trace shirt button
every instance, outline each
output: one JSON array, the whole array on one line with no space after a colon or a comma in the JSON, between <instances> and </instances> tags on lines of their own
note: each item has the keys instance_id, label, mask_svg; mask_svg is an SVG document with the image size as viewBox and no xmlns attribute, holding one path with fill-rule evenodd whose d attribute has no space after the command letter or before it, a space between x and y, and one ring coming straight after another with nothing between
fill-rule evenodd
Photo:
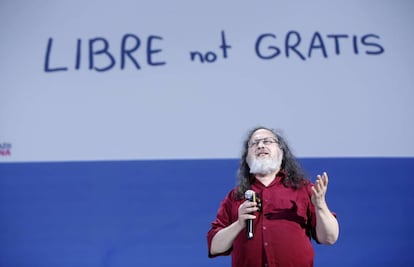
<instances>
[{"instance_id":1,"label":"shirt button","mask_svg":"<svg viewBox=\"0 0 414 267\"><path fill-rule=\"evenodd\" d=\"M268 246L268 243L266 242L265 241L264 246Z\"/></svg>"},{"instance_id":2,"label":"shirt button","mask_svg":"<svg viewBox=\"0 0 414 267\"><path fill-rule=\"evenodd\" d=\"M263 230L266 230L266 226L263 226Z\"/></svg>"}]
</instances>

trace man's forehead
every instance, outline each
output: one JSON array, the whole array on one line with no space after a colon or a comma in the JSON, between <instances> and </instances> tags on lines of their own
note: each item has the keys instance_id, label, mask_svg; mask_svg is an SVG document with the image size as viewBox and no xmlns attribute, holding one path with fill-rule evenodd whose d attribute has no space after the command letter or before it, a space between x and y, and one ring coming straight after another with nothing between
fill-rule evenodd
<instances>
[{"instance_id":1,"label":"man's forehead","mask_svg":"<svg viewBox=\"0 0 414 267\"><path fill-rule=\"evenodd\" d=\"M275 137L273 138L277 137L269 130L265 129L259 129L257 130L252 134L251 139L256 139L270 137Z\"/></svg>"}]
</instances>

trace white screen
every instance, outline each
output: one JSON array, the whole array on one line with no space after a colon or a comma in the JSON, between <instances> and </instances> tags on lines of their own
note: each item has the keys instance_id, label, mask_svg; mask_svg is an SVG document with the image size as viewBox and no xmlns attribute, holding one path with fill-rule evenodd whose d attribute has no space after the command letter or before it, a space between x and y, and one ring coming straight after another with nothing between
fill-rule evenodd
<instances>
[{"instance_id":1,"label":"white screen","mask_svg":"<svg viewBox=\"0 0 414 267\"><path fill-rule=\"evenodd\" d=\"M281 130L298 157L414 156L413 95L414 86L413 19L414 4L410 1L303 1L292 3L284 1L211 1L200 3L193 1L120 1L109 3L94 0L85 2L30 1L23 4L18 1L2 1L0 5L1 38L0 47L0 69L2 76L0 83L0 135L1 161L43 161L222 158L238 157L246 131L258 124ZM200 52L205 60L191 59L191 52Z\"/></svg>"}]
</instances>

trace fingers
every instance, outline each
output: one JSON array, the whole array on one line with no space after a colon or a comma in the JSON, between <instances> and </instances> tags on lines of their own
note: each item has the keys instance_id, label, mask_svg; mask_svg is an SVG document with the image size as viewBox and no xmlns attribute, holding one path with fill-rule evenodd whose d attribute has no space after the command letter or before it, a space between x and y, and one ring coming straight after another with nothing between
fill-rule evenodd
<instances>
[{"instance_id":1,"label":"fingers","mask_svg":"<svg viewBox=\"0 0 414 267\"><path fill-rule=\"evenodd\" d=\"M316 188L314 187L316 186L312 186L311 188L313 196L314 195L318 195L318 192Z\"/></svg>"},{"instance_id":2,"label":"fingers","mask_svg":"<svg viewBox=\"0 0 414 267\"><path fill-rule=\"evenodd\" d=\"M316 180L315 185L319 184L325 187L327 187L328 183L328 176L326 172L325 172L321 175L317 175L317 179Z\"/></svg>"},{"instance_id":3,"label":"fingers","mask_svg":"<svg viewBox=\"0 0 414 267\"><path fill-rule=\"evenodd\" d=\"M328 183L328 176L326 172L323 172L322 179L323 182L326 187Z\"/></svg>"},{"instance_id":4,"label":"fingers","mask_svg":"<svg viewBox=\"0 0 414 267\"><path fill-rule=\"evenodd\" d=\"M244 219L242 220L252 219L256 219L256 216L252 214L243 214L245 215L241 215L240 218Z\"/></svg>"},{"instance_id":5,"label":"fingers","mask_svg":"<svg viewBox=\"0 0 414 267\"><path fill-rule=\"evenodd\" d=\"M317 178L313 187L312 186L312 191L315 196L321 195L325 194L327 190L328 180L328 176L326 172L322 172L324 173L321 175L317 175Z\"/></svg>"},{"instance_id":6,"label":"fingers","mask_svg":"<svg viewBox=\"0 0 414 267\"><path fill-rule=\"evenodd\" d=\"M329 182L328 175L325 171L324 175L325 173L325 179L326 177L325 181L326 179L326 187L328 184L328 180Z\"/></svg>"},{"instance_id":7,"label":"fingers","mask_svg":"<svg viewBox=\"0 0 414 267\"><path fill-rule=\"evenodd\" d=\"M314 184L311 189L312 193L312 203L317 207L322 207L326 205L325 198L325 197L327 190L328 180L328 176L326 172L322 172L324 173L321 175L317 175L317 178Z\"/></svg>"},{"instance_id":8,"label":"fingers","mask_svg":"<svg viewBox=\"0 0 414 267\"><path fill-rule=\"evenodd\" d=\"M319 174L317 178L317 179L313 187L314 188L316 193L317 193L321 192L324 188L324 182L323 182L321 177L320 176Z\"/></svg>"},{"instance_id":9,"label":"fingers","mask_svg":"<svg viewBox=\"0 0 414 267\"><path fill-rule=\"evenodd\" d=\"M246 201L240 205L239 208L239 218L244 219L242 220L249 219L255 219L256 217L256 216L252 214L257 211L259 209L256 202Z\"/></svg>"},{"instance_id":10,"label":"fingers","mask_svg":"<svg viewBox=\"0 0 414 267\"><path fill-rule=\"evenodd\" d=\"M242 211L243 214L250 213L254 212L258 210L257 204L256 202L246 201L240 206L244 207L242 209L243 213Z\"/></svg>"}]
</instances>

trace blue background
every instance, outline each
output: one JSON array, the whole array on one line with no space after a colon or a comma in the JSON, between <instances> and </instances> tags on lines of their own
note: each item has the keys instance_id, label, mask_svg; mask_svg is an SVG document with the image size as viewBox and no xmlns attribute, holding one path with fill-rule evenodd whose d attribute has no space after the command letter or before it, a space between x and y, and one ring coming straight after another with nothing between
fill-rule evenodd
<instances>
[{"instance_id":1,"label":"blue background","mask_svg":"<svg viewBox=\"0 0 414 267\"><path fill-rule=\"evenodd\" d=\"M166 266L229 266L231 257L207 258L206 234L222 199L236 183L237 159L208 160L120 161L33 163L0 163L0 265L6 267L28 266L33 267L57 266L61 267ZM327 171L330 178L327 199L331 210L337 213L340 224L340 238L334 246L314 245L316 251L315 266L413 266L414 236L412 206L414 200L413 189L414 158L301 158L301 162L312 181L319 172Z\"/></svg>"}]
</instances>

